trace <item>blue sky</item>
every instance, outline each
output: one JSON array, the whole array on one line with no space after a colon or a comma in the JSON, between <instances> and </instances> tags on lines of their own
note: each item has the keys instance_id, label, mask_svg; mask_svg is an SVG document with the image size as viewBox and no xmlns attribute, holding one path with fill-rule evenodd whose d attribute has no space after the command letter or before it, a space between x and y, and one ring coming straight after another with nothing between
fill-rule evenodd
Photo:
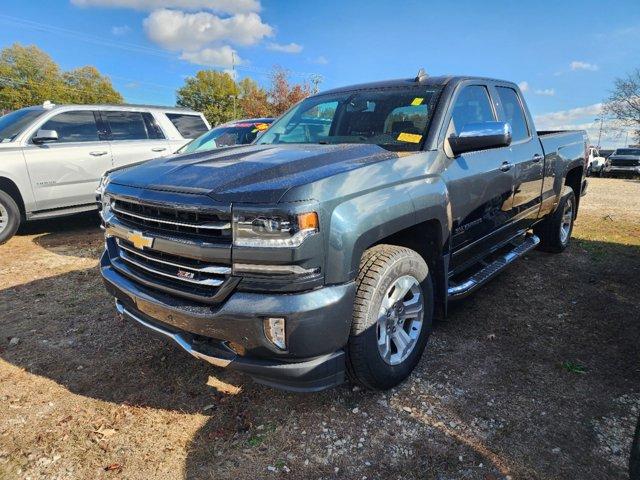
<instances>
[{"instance_id":1,"label":"blue sky","mask_svg":"<svg viewBox=\"0 0 640 480\"><path fill-rule=\"evenodd\" d=\"M90 64L107 74L129 102L174 104L176 88L200 68L230 68L233 56L239 76L251 76L261 83L267 83L267 73L275 63L292 71L294 81L315 74L323 76L321 89L372 80L412 76L422 66L431 74L467 74L497 77L520 82L540 128L579 126L588 129L594 143L598 135L594 120L616 77L640 66L640 1L550 1L524 2L502 1L365 1L189 0L51 0L44 2L4 0L0 21L0 47L16 42L43 47L64 69ZM622 145L625 135L615 131L605 137L605 145Z\"/></svg>"}]
</instances>

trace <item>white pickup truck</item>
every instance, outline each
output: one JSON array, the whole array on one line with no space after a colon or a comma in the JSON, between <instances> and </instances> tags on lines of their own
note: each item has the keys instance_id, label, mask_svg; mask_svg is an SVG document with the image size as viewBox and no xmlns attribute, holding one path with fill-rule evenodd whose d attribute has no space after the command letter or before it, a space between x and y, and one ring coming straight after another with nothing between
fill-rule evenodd
<instances>
[{"instance_id":1,"label":"white pickup truck","mask_svg":"<svg viewBox=\"0 0 640 480\"><path fill-rule=\"evenodd\" d=\"M55 217L96 209L95 190L103 173L110 169L172 153L211 127L201 113L181 108L134 105L57 105L46 102L41 106L24 108L0 117L0 245L14 235L22 221Z\"/></svg>"}]
</instances>

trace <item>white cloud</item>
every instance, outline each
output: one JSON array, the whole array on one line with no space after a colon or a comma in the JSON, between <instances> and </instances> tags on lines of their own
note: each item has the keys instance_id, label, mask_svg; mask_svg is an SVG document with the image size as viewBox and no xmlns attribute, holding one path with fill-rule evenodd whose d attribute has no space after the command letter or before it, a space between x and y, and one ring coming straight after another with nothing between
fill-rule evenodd
<instances>
[{"instance_id":1,"label":"white cloud","mask_svg":"<svg viewBox=\"0 0 640 480\"><path fill-rule=\"evenodd\" d=\"M578 70L595 71L599 69L598 65L582 61L579 61L575 60L570 63L570 68L574 71Z\"/></svg>"},{"instance_id":2,"label":"white cloud","mask_svg":"<svg viewBox=\"0 0 640 480\"><path fill-rule=\"evenodd\" d=\"M170 50L196 51L203 47L223 42L246 46L256 44L265 37L273 35L273 28L262 20L256 13L238 14L227 18L223 18L207 12L189 13L165 9L152 12L143 22L146 33L151 40Z\"/></svg>"},{"instance_id":3,"label":"white cloud","mask_svg":"<svg viewBox=\"0 0 640 480\"><path fill-rule=\"evenodd\" d=\"M627 132L629 143L633 138L634 128L620 124L621 123L610 119L605 119L601 132L599 117L602 112L603 103L597 103L591 105L539 115L535 117L535 123L538 130L585 130L589 137L591 145L596 145L600 135L600 143L603 148L613 148L623 146L627 137Z\"/></svg>"},{"instance_id":4,"label":"white cloud","mask_svg":"<svg viewBox=\"0 0 640 480\"><path fill-rule=\"evenodd\" d=\"M287 53L295 54L299 53L303 50L303 46L299 44L295 43L281 44L274 42L272 42L267 45L267 49L280 52Z\"/></svg>"},{"instance_id":5,"label":"white cloud","mask_svg":"<svg viewBox=\"0 0 640 480\"><path fill-rule=\"evenodd\" d=\"M165 8L174 8L194 11L197 10L208 10L223 13L233 14L240 13L257 12L261 10L261 5L259 0L71 0L71 3L77 6L87 7L127 8L141 10L153 10Z\"/></svg>"},{"instance_id":6,"label":"white cloud","mask_svg":"<svg viewBox=\"0 0 640 480\"><path fill-rule=\"evenodd\" d=\"M597 103L591 105L539 115L535 117L536 126L540 129L555 129L560 126L564 126L578 121L587 119L591 121L601 114L603 105L602 103Z\"/></svg>"},{"instance_id":7,"label":"white cloud","mask_svg":"<svg viewBox=\"0 0 640 480\"><path fill-rule=\"evenodd\" d=\"M182 53L180 58L195 64L206 66L216 67L230 69L234 63L234 54L235 56L235 65L243 64L243 61L230 46L224 45L223 46L214 48L207 48L197 51L186 51Z\"/></svg>"},{"instance_id":8,"label":"white cloud","mask_svg":"<svg viewBox=\"0 0 640 480\"><path fill-rule=\"evenodd\" d=\"M528 91L529 89L529 85L527 81L522 81L518 83L518 86L523 93Z\"/></svg>"},{"instance_id":9,"label":"white cloud","mask_svg":"<svg viewBox=\"0 0 640 480\"><path fill-rule=\"evenodd\" d=\"M113 26L111 29L111 33L116 36L121 36L125 35L131 31L131 29L128 25L125 25L121 26Z\"/></svg>"},{"instance_id":10,"label":"white cloud","mask_svg":"<svg viewBox=\"0 0 640 480\"><path fill-rule=\"evenodd\" d=\"M321 55L311 60L310 59L311 63L313 63L321 65L325 65L329 63L329 61L325 56Z\"/></svg>"},{"instance_id":11,"label":"white cloud","mask_svg":"<svg viewBox=\"0 0 640 480\"><path fill-rule=\"evenodd\" d=\"M537 95L546 96L553 96L555 95L555 91L553 88L549 88L547 89L537 89L533 92Z\"/></svg>"}]
</instances>

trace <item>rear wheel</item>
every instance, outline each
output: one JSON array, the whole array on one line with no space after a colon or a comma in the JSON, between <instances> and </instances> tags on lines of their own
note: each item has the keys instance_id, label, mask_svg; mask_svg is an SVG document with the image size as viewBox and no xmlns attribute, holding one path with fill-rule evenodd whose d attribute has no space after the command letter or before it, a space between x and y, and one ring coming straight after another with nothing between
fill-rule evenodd
<instances>
[{"instance_id":1,"label":"rear wheel","mask_svg":"<svg viewBox=\"0 0 640 480\"><path fill-rule=\"evenodd\" d=\"M20 224L20 212L19 208L14 200L10 195L3 191L0 191L0 244L2 244L9 240L16 232Z\"/></svg>"},{"instance_id":2,"label":"rear wheel","mask_svg":"<svg viewBox=\"0 0 640 480\"><path fill-rule=\"evenodd\" d=\"M347 347L347 371L351 381L370 389L389 389L402 381L411 373L421 356L429 336L433 314L433 285L427 264L418 253L407 248L390 245L378 245L365 252L360 267L351 333Z\"/></svg>"},{"instance_id":3,"label":"rear wheel","mask_svg":"<svg viewBox=\"0 0 640 480\"><path fill-rule=\"evenodd\" d=\"M539 247L541 250L553 253L558 253L563 251L568 245L570 241L576 210L576 197L571 187L565 186L565 193L554 213L538 225L534 226L534 233L540 237L541 241Z\"/></svg>"}]
</instances>

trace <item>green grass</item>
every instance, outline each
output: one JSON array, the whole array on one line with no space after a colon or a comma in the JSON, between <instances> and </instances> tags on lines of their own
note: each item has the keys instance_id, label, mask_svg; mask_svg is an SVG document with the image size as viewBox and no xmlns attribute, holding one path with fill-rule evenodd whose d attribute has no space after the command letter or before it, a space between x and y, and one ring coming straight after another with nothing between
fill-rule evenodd
<instances>
[{"instance_id":1,"label":"green grass","mask_svg":"<svg viewBox=\"0 0 640 480\"><path fill-rule=\"evenodd\" d=\"M569 372L573 373L586 374L587 372L586 367L577 363L575 363L570 361L566 361L562 363L562 368L563 368Z\"/></svg>"}]
</instances>

